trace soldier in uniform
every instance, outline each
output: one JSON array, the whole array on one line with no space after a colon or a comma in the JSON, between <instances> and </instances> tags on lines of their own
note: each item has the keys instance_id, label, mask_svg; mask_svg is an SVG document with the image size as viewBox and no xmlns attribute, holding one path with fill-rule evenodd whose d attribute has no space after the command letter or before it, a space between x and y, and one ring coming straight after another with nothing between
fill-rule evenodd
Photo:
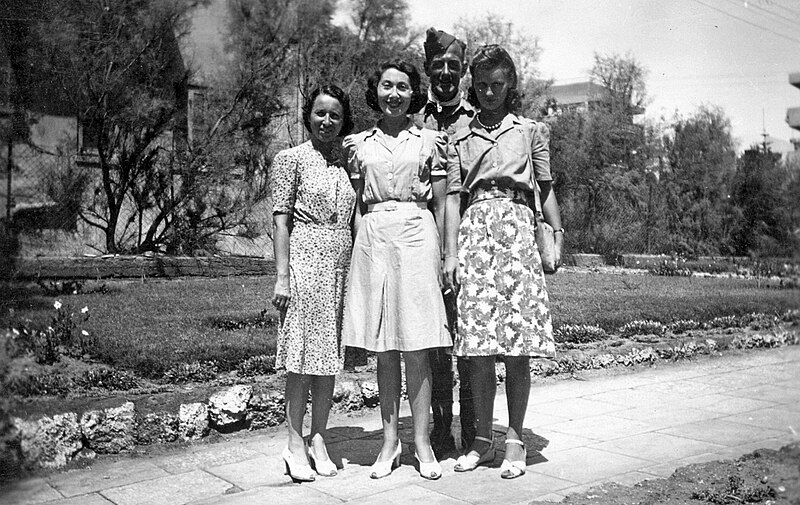
<instances>
[{"instance_id":1,"label":"soldier in uniform","mask_svg":"<svg viewBox=\"0 0 800 505\"><path fill-rule=\"evenodd\" d=\"M475 110L462 94L460 83L467 71L466 48L465 44L450 34L430 27L424 43L425 59L424 68L430 82L428 100L420 119L425 128L445 132L450 136L460 129L468 126L475 114ZM434 426L431 435L431 444L438 458L456 450L455 440L451 432L453 412L453 383L452 356L449 349L435 348L430 351L430 361L433 379L432 404ZM461 443L464 451L470 446L476 433L471 389L469 379L469 360L465 357L456 360L460 386L459 391L461 431ZM455 333L456 315L456 293L446 288L443 294L445 299L451 331ZM444 237L444 209L432 209L437 220L440 236ZM445 184L444 178L433 183Z\"/></svg>"}]
</instances>

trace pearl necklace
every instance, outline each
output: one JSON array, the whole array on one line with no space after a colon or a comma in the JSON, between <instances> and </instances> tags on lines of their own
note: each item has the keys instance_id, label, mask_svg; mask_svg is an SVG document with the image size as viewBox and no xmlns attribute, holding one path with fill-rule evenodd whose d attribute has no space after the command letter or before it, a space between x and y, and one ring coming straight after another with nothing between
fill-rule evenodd
<instances>
[{"instance_id":1,"label":"pearl necklace","mask_svg":"<svg viewBox=\"0 0 800 505\"><path fill-rule=\"evenodd\" d=\"M502 117L497 123L490 125L486 125L481 121L479 113L476 117L478 122L484 129L488 131L492 131L497 129L501 126L503 119Z\"/></svg>"}]
</instances>

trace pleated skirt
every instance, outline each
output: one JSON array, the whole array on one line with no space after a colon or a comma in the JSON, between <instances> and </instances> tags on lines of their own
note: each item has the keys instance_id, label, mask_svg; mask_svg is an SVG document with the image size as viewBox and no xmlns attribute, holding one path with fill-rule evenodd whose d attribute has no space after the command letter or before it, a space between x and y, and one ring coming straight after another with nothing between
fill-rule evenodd
<instances>
[{"instance_id":1,"label":"pleated skirt","mask_svg":"<svg viewBox=\"0 0 800 505\"><path fill-rule=\"evenodd\" d=\"M412 351L452 345L440 285L441 263L438 233L432 214L426 209L412 203L408 205L398 205L395 209L369 212L364 215L354 244L346 295L342 337L344 345L380 352L392 350Z\"/></svg>"}]
</instances>

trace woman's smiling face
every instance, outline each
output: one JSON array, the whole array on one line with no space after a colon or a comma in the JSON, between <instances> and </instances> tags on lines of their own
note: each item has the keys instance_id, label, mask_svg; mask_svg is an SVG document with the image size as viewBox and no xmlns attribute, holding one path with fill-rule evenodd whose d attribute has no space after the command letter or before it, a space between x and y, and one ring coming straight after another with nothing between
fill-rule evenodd
<instances>
[{"instance_id":1,"label":"woman's smiling face","mask_svg":"<svg viewBox=\"0 0 800 505\"><path fill-rule=\"evenodd\" d=\"M405 116L410 106L413 94L409 76L405 73L395 68L388 68L382 74L377 86L377 95L379 107L384 116L391 117Z\"/></svg>"},{"instance_id":2,"label":"woman's smiling face","mask_svg":"<svg viewBox=\"0 0 800 505\"><path fill-rule=\"evenodd\" d=\"M315 98L309 118L309 122L312 136L322 142L330 142L334 141L341 131L344 119L344 114L342 104L334 97L324 94L320 94Z\"/></svg>"}]
</instances>

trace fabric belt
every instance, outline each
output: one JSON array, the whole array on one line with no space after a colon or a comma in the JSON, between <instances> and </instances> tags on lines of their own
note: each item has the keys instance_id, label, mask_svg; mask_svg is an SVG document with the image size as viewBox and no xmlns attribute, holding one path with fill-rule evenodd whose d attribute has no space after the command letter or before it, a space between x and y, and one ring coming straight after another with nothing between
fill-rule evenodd
<instances>
[{"instance_id":1,"label":"fabric belt","mask_svg":"<svg viewBox=\"0 0 800 505\"><path fill-rule=\"evenodd\" d=\"M389 201L380 202L372 204L368 204L367 208L367 212L390 211L402 210L418 208L419 209L427 209L427 202L416 202L388 200Z\"/></svg>"},{"instance_id":2,"label":"fabric belt","mask_svg":"<svg viewBox=\"0 0 800 505\"><path fill-rule=\"evenodd\" d=\"M517 188L513 188L490 185L479 185L470 191L469 205L481 201L495 199L506 199L511 200L517 203L528 205L529 201L529 197L528 192Z\"/></svg>"}]
</instances>

